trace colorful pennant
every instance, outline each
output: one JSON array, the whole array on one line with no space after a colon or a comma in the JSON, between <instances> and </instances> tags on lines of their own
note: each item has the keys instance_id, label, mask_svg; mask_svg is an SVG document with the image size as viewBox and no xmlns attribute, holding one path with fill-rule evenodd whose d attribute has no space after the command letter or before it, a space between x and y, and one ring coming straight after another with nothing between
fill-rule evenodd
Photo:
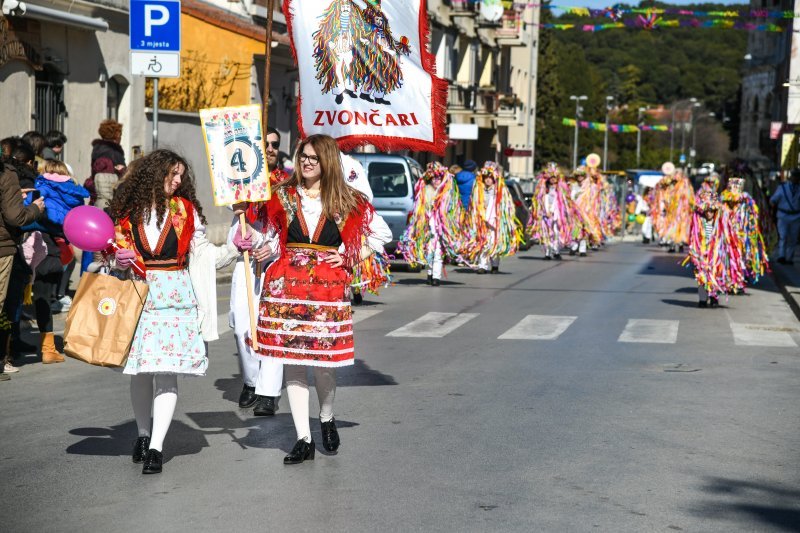
<instances>
[{"instance_id":1,"label":"colorful pennant","mask_svg":"<svg viewBox=\"0 0 800 533\"><path fill-rule=\"evenodd\" d=\"M634 133L640 131L645 131L667 132L671 131L671 127L667 125L645 125L639 126L635 125L615 124L608 124L608 130L615 133ZM578 126L582 129L586 129L604 132L606 131L606 124L603 122L598 122L578 121ZM576 123L576 119L562 118L562 125L567 126L574 127Z\"/></svg>"}]
</instances>

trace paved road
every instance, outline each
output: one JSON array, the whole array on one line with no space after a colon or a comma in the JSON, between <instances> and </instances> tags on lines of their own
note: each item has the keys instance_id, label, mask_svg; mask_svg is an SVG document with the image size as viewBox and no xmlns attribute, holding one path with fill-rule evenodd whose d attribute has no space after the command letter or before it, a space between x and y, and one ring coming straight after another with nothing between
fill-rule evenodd
<instances>
[{"instance_id":1,"label":"paved road","mask_svg":"<svg viewBox=\"0 0 800 533\"><path fill-rule=\"evenodd\" d=\"M397 273L397 284L357 309L357 365L341 372L335 410L343 443L336 457L318 453L315 461L286 468L281 461L295 440L286 399L275 418L256 418L234 404L241 386L230 332L212 346L209 376L182 380L177 417L166 440L164 473L145 477L128 457L135 431L129 404L127 379L116 372L71 361L59 366L26 365L11 381L0 384L3 412L0 463L3 532L63 531L557 531L800 531L800 478L799 473L800 325L771 281L715 310L697 309L693 282L674 255L628 243L612 246L585 259L546 263L536 249L502 263L500 276L478 276L455 268L440 288L424 286L424 274ZM319 441L318 423L311 428Z\"/></svg>"}]
</instances>

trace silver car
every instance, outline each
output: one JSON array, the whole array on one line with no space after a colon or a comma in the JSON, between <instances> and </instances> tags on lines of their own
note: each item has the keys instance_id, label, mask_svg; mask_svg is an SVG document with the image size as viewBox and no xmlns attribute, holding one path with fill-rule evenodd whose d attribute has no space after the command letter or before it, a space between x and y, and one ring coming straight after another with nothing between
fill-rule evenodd
<instances>
[{"instance_id":1,"label":"silver car","mask_svg":"<svg viewBox=\"0 0 800 533\"><path fill-rule=\"evenodd\" d=\"M386 246L387 252L393 253L399 240L406 228L413 209L414 199L414 185L424 172L420 164L411 158L405 156L374 153L354 153L350 155L358 160L363 166L367 174L374 197L373 204L377 212L382 216L389 226L393 235L393 240Z\"/></svg>"}]
</instances>

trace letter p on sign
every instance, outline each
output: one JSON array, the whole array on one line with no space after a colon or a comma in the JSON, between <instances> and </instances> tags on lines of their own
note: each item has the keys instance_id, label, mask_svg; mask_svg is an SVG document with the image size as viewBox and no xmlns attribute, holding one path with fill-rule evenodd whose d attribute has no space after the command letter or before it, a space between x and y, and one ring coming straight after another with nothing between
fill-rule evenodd
<instances>
[{"instance_id":1,"label":"letter p on sign","mask_svg":"<svg viewBox=\"0 0 800 533\"><path fill-rule=\"evenodd\" d=\"M154 26L161 26L166 25L170 17L168 9L164 6L158 5L146 4L144 7L145 12L144 13L145 17L144 32L145 36L150 37L152 36L152 30Z\"/></svg>"}]
</instances>

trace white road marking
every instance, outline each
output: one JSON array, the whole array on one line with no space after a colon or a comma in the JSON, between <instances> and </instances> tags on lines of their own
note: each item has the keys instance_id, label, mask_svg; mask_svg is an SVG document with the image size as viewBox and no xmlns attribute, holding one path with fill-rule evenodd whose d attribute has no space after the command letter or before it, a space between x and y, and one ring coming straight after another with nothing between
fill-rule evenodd
<instances>
[{"instance_id":1,"label":"white road marking","mask_svg":"<svg viewBox=\"0 0 800 533\"><path fill-rule=\"evenodd\" d=\"M439 338L445 336L479 315L476 313L452 313L430 312L406 325L387 334L387 336L398 337L412 337Z\"/></svg>"},{"instance_id":2,"label":"white road marking","mask_svg":"<svg viewBox=\"0 0 800 533\"><path fill-rule=\"evenodd\" d=\"M618 338L618 342L641 343L659 343L674 344L677 340L679 321L671 320L635 319L629 319L625 329Z\"/></svg>"},{"instance_id":3,"label":"white road marking","mask_svg":"<svg viewBox=\"0 0 800 533\"><path fill-rule=\"evenodd\" d=\"M358 309L353 311L353 315L352 320L354 324L362 321L372 317L382 312L382 310L370 309Z\"/></svg>"},{"instance_id":4,"label":"white road marking","mask_svg":"<svg viewBox=\"0 0 800 533\"><path fill-rule=\"evenodd\" d=\"M785 347L794 348L798 346L791 336L789 332L797 332L797 328L765 325L738 323L731 322L730 326L733 333L735 344L741 346Z\"/></svg>"},{"instance_id":5,"label":"white road marking","mask_svg":"<svg viewBox=\"0 0 800 533\"><path fill-rule=\"evenodd\" d=\"M537 315L528 315L513 327L498 337L498 339L513 340L554 340L567 330L572 323L576 320L577 316L559 316Z\"/></svg>"}]
</instances>

